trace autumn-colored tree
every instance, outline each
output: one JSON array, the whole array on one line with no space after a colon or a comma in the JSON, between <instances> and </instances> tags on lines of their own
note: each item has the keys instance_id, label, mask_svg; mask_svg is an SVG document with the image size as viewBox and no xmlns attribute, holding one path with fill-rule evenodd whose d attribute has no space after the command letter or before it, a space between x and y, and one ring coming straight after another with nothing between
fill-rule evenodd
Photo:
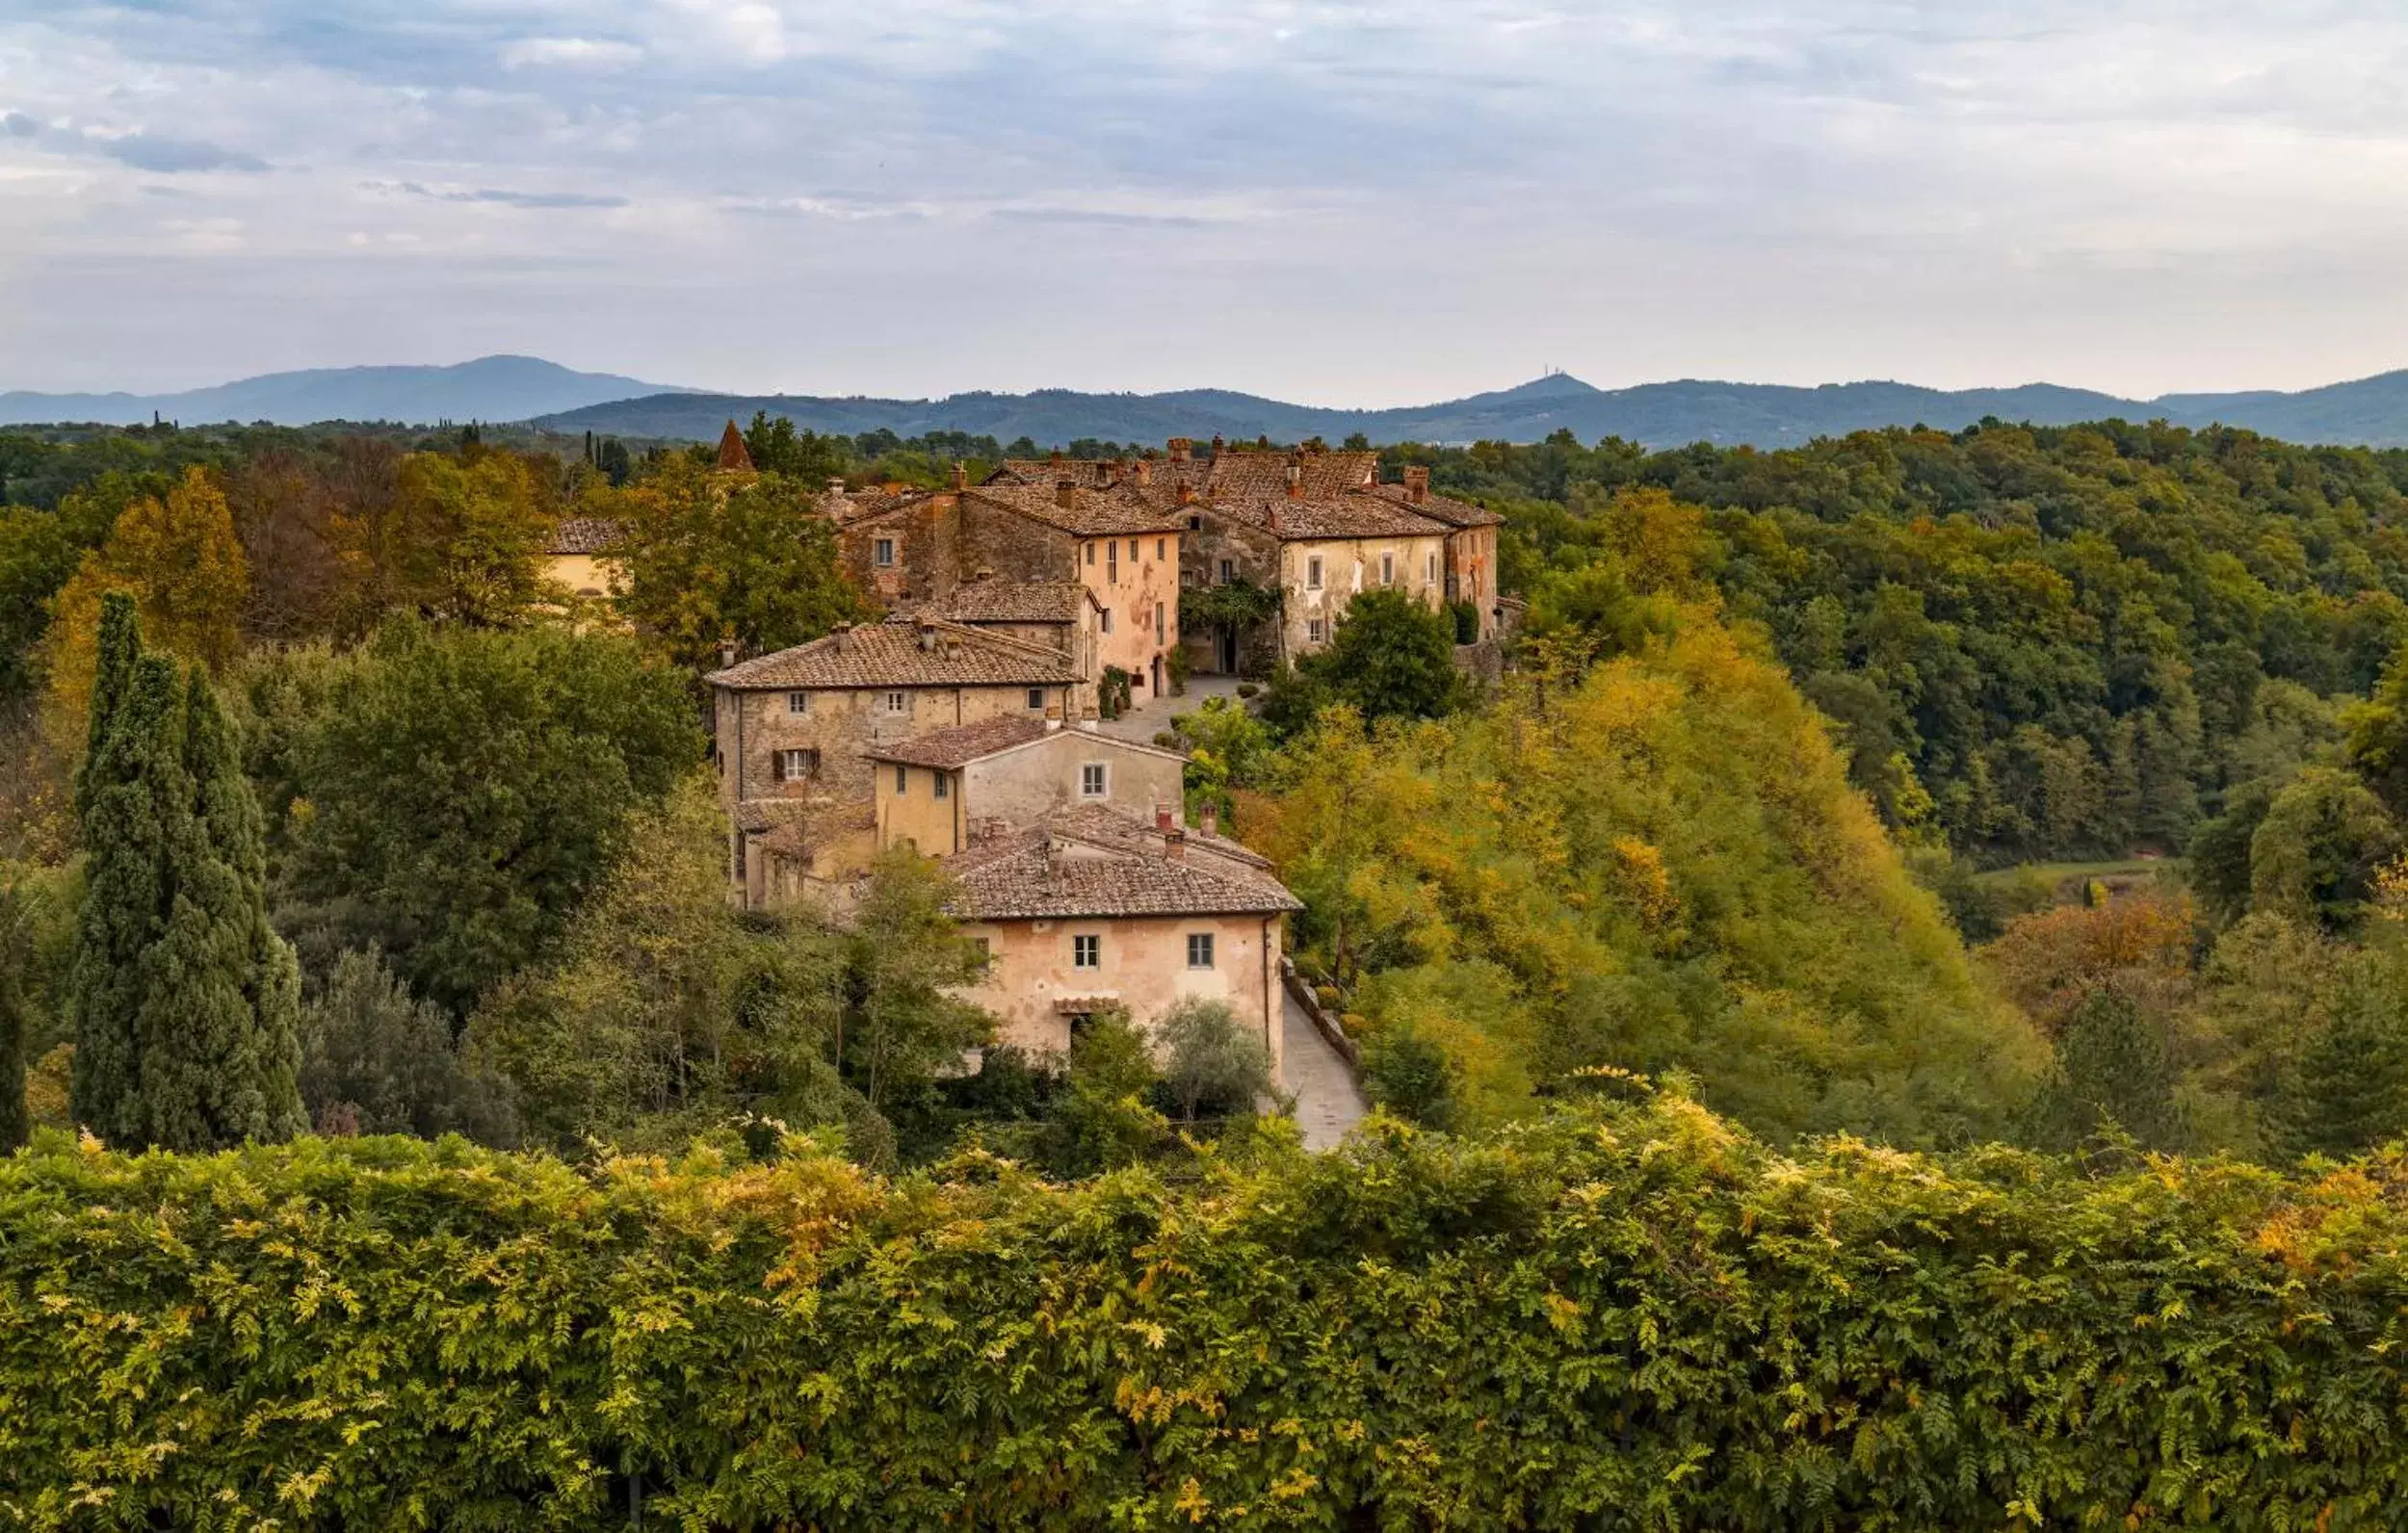
<instances>
[{"instance_id":1,"label":"autumn-colored tree","mask_svg":"<svg viewBox=\"0 0 2408 1533\"><path fill-rule=\"evenodd\" d=\"M2054 1034L2076 1006L2094 992L2111 987L2160 1012L2179 1001L2189 981L2198 915L2186 893L2147 889L2087 906L2062 906L2015 918L2002 937L1981 951L2007 995L2033 1020Z\"/></svg>"},{"instance_id":2,"label":"autumn-colored tree","mask_svg":"<svg viewBox=\"0 0 2408 1533\"><path fill-rule=\"evenodd\" d=\"M397 610L478 625L509 624L522 618L553 595L543 577L541 555L559 514L527 458L469 444L458 453L421 452L392 461L373 453L356 454L342 473L361 489L335 527L350 586L345 601L351 626L363 629L384 612ZM390 471L389 492L378 480Z\"/></svg>"},{"instance_id":3,"label":"autumn-colored tree","mask_svg":"<svg viewBox=\"0 0 2408 1533\"><path fill-rule=\"evenodd\" d=\"M104 592L121 589L133 599L148 645L156 651L220 670L242 653L244 616L250 594L250 566L237 536L227 501L209 472L195 466L164 496L139 498L119 515L106 542L88 557L57 597L43 646L56 721L68 738L85 734L92 690L99 609Z\"/></svg>"}]
</instances>

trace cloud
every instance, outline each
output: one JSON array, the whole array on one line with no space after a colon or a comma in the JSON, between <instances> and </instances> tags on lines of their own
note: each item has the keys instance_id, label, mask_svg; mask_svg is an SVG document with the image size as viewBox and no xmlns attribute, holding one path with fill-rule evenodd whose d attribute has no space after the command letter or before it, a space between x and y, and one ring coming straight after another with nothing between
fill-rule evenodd
<instances>
[{"instance_id":1,"label":"cloud","mask_svg":"<svg viewBox=\"0 0 2408 1533\"><path fill-rule=\"evenodd\" d=\"M642 61L645 50L635 44L618 40L567 38L533 38L513 39L500 50L501 63L508 68L559 67L608 70L625 68Z\"/></svg>"},{"instance_id":2,"label":"cloud","mask_svg":"<svg viewBox=\"0 0 2408 1533\"><path fill-rule=\"evenodd\" d=\"M13 111L5 114L0 114L0 131L16 138L30 138L40 134L41 126L35 118L22 113Z\"/></svg>"},{"instance_id":3,"label":"cloud","mask_svg":"<svg viewBox=\"0 0 2408 1533\"><path fill-rule=\"evenodd\" d=\"M489 188L464 189L435 189L417 182L367 183L365 190L391 192L442 202L497 205L524 209L609 209L629 206L629 198L620 195L535 192Z\"/></svg>"},{"instance_id":4,"label":"cloud","mask_svg":"<svg viewBox=\"0 0 2408 1533\"><path fill-rule=\"evenodd\" d=\"M94 151L138 169L167 174L222 170L263 172L271 169L267 162L254 155L199 141L164 137L140 132L119 137L85 136L85 141Z\"/></svg>"},{"instance_id":5,"label":"cloud","mask_svg":"<svg viewBox=\"0 0 2408 1533\"><path fill-rule=\"evenodd\" d=\"M994 210L986 216L1001 221L1043 224L1142 228L1196 228L1205 226L1213 221L1193 215L1125 212L1069 207L1008 207Z\"/></svg>"}]
</instances>

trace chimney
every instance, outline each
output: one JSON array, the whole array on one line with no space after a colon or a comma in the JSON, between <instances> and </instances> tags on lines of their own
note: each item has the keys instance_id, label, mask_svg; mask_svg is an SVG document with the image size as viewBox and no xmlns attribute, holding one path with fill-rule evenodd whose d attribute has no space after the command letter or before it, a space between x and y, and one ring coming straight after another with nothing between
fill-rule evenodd
<instances>
[{"instance_id":1,"label":"chimney","mask_svg":"<svg viewBox=\"0 0 2408 1533\"><path fill-rule=\"evenodd\" d=\"M737 646L733 638L723 638L720 646L720 668L730 668L736 663Z\"/></svg>"},{"instance_id":2,"label":"chimney","mask_svg":"<svg viewBox=\"0 0 2408 1533\"><path fill-rule=\"evenodd\" d=\"M1426 502L1428 490L1429 471L1427 466L1415 465L1404 468L1404 483L1409 503L1418 505Z\"/></svg>"},{"instance_id":3,"label":"chimney","mask_svg":"<svg viewBox=\"0 0 2408 1533\"><path fill-rule=\"evenodd\" d=\"M968 487L969 480L966 463L960 460L955 460L952 466L952 476L953 487L956 492L964 490Z\"/></svg>"},{"instance_id":4,"label":"chimney","mask_svg":"<svg viewBox=\"0 0 2408 1533\"><path fill-rule=\"evenodd\" d=\"M1207 837L1217 837L1218 833L1217 806L1207 801L1200 814L1200 832Z\"/></svg>"},{"instance_id":5,"label":"chimney","mask_svg":"<svg viewBox=\"0 0 2408 1533\"><path fill-rule=\"evenodd\" d=\"M846 493L846 481L843 476L829 476L826 481L827 492L832 496L841 497Z\"/></svg>"},{"instance_id":6,"label":"chimney","mask_svg":"<svg viewBox=\"0 0 2408 1533\"><path fill-rule=\"evenodd\" d=\"M1172 437L1166 443L1169 461L1173 463L1187 463L1190 459L1192 447L1191 439L1181 437Z\"/></svg>"},{"instance_id":7,"label":"chimney","mask_svg":"<svg viewBox=\"0 0 2408 1533\"><path fill-rule=\"evenodd\" d=\"M924 620L917 625L917 636L919 647L925 652L933 652L936 648L936 630L932 624Z\"/></svg>"},{"instance_id":8,"label":"chimney","mask_svg":"<svg viewBox=\"0 0 2408 1533\"><path fill-rule=\"evenodd\" d=\"M1083 731L1093 732L1098 729L1098 714L1094 708L1090 707L1084 711L1077 727Z\"/></svg>"},{"instance_id":9,"label":"chimney","mask_svg":"<svg viewBox=\"0 0 2408 1533\"><path fill-rule=\"evenodd\" d=\"M1172 809L1169 804L1158 802L1155 806L1156 830L1165 835L1171 831L1174 825Z\"/></svg>"},{"instance_id":10,"label":"chimney","mask_svg":"<svg viewBox=\"0 0 2408 1533\"><path fill-rule=\"evenodd\" d=\"M1050 452L1048 460L1051 465L1060 466L1064 460L1064 455L1060 450L1057 449Z\"/></svg>"},{"instance_id":11,"label":"chimney","mask_svg":"<svg viewBox=\"0 0 2408 1533\"><path fill-rule=\"evenodd\" d=\"M1062 723L1062 706L1058 703L1049 703L1046 707L1044 724L1048 732L1060 731Z\"/></svg>"},{"instance_id":12,"label":"chimney","mask_svg":"<svg viewBox=\"0 0 2408 1533\"><path fill-rule=\"evenodd\" d=\"M1293 459L1288 466L1286 478L1286 491L1288 499L1292 501L1300 500L1303 494L1301 481L1302 474L1300 455Z\"/></svg>"},{"instance_id":13,"label":"chimney","mask_svg":"<svg viewBox=\"0 0 2408 1533\"><path fill-rule=\"evenodd\" d=\"M1058 878L1062 870L1063 864L1066 859L1066 846L1048 830L1042 839L1049 879Z\"/></svg>"},{"instance_id":14,"label":"chimney","mask_svg":"<svg viewBox=\"0 0 2408 1533\"><path fill-rule=\"evenodd\" d=\"M1216 458L1223 454L1225 444L1223 436L1217 432L1212 440L1212 455Z\"/></svg>"},{"instance_id":15,"label":"chimney","mask_svg":"<svg viewBox=\"0 0 2408 1533\"><path fill-rule=\"evenodd\" d=\"M848 623L839 623L832 628L830 636L834 652L840 656L847 652L849 635L851 625Z\"/></svg>"},{"instance_id":16,"label":"chimney","mask_svg":"<svg viewBox=\"0 0 2408 1533\"><path fill-rule=\"evenodd\" d=\"M1072 479L1066 477L1057 479L1055 488L1057 505L1063 509L1073 508L1075 505L1076 484Z\"/></svg>"},{"instance_id":17,"label":"chimney","mask_svg":"<svg viewBox=\"0 0 2408 1533\"><path fill-rule=\"evenodd\" d=\"M1150 459L1139 458L1134 465L1135 481L1141 487L1150 486L1152 480L1151 470L1152 466Z\"/></svg>"},{"instance_id":18,"label":"chimney","mask_svg":"<svg viewBox=\"0 0 2408 1533\"><path fill-rule=\"evenodd\" d=\"M1184 860L1186 834L1183 829L1171 828L1164 832L1165 843L1164 853L1166 860L1173 862L1180 862Z\"/></svg>"},{"instance_id":19,"label":"chimney","mask_svg":"<svg viewBox=\"0 0 2408 1533\"><path fill-rule=\"evenodd\" d=\"M1177 503L1182 506L1192 505L1195 500L1195 489L1191 483L1183 481L1177 487Z\"/></svg>"}]
</instances>

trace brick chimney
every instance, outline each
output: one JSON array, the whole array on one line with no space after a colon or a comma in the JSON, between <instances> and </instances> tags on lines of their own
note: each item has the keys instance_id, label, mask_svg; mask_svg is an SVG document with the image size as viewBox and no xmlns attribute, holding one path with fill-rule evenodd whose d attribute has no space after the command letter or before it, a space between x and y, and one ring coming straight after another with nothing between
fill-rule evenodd
<instances>
[{"instance_id":1,"label":"brick chimney","mask_svg":"<svg viewBox=\"0 0 2408 1533\"><path fill-rule=\"evenodd\" d=\"M1175 463L1187 463L1190 459L1193 446L1191 439L1181 437L1169 438L1166 445L1169 462Z\"/></svg>"},{"instance_id":2,"label":"brick chimney","mask_svg":"<svg viewBox=\"0 0 2408 1533\"><path fill-rule=\"evenodd\" d=\"M723 638L720 646L720 659L721 668L730 668L736 663L737 646L733 638Z\"/></svg>"},{"instance_id":3,"label":"brick chimney","mask_svg":"<svg viewBox=\"0 0 2408 1533\"><path fill-rule=\"evenodd\" d=\"M1150 486L1152 480L1152 462L1142 457L1135 461L1134 474L1136 483L1141 487Z\"/></svg>"},{"instance_id":4,"label":"brick chimney","mask_svg":"<svg viewBox=\"0 0 2408 1533\"><path fill-rule=\"evenodd\" d=\"M1288 467L1286 477L1286 497L1293 502L1303 498L1301 457L1292 460Z\"/></svg>"},{"instance_id":5,"label":"brick chimney","mask_svg":"<svg viewBox=\"0 0 2408 1533\"><path fill-rule=\"evenodd\" d=\"M1412 465L1403 469L1404 481L1408 502L1418 505L1425 503L1428 494L1429 470L1427 466Z\"/></svg>"},{"instance_id":6,"label":"brick chimney","mask_svg":"<svg viewBox=\"0 0 2408 1533\"><path fill-rule=\"evenodd\" d=\"M1182 829L1173 826L1164 832L1164 854L1166 860L1173 862L1185 861L1186 832Z\"/></svg>"},{"instance_id":7,"label":"brick chimney","mask_svg":"<svg viewBox=\"0 0 2408 1533\"><path fill-rule=\"evenodd\" d=\"M1208 837L1217 837L1218 833L1217 806L1207 802L1200 811L1200 833Z\"/></svg>"},{"instance_id":8,"label":"brick chimney","mask_svg":"<svg viewBox=\"0 0 2408 1533\"><path fill-rule=\"evenodd\" d=\"M1223 454L1225 444L1223 436L1217 432L1213 438L1211 446L1212 455L1216 458Z\"/></svg>"},{"instance_id":9,"label":"brick chimney","mask_svg":"<svg viewBox=\"0 0 2408 1533\"><path fill-rule=\"evenodd\" d=\"M1170 804L1158 802L1155 806L1156 828L1158 832L1166 834L1174 828L1173 812Z\"/></svg>"},{"instance_id":10,"label":"brick chimney","mask_svg":"<svg viewBox=\"0 0 2408 1533\"><path fill-rule=\"evenodd\" d=\"M848 623L839 623L832 628L830 636L834 652L840 656L846 653L851 625Z\"/></svg>"},{"instance_id":11,"label":"brick chimney","mask_svg":"<svg viewBox=\"0 0 2408 1533\"><path fill-rule=\"evenodd\" d=\"M1059 467L1064 460L1064 455L1060 450L1057 449L1050 452L1048 460L1049 464Z\"/></svg>"},{"instance_id":12,"label":"brick chimney","mask_svg":"<svg viewBox=\"0 0 2408 1533\"><path fill-rule=\"evenodd\" d=\"M952 466L952 476L953 487L957 492L967 489L969 482L969 478L966 463L956 459Z\"/></svg>"},{"instance_id":13,"label":"brick chimney","mask_svg":"<svg viewBox=\"0 0 2408 1533\"><path fill-rule=\"evenodd\" d=\"M936 631L932 623L924 620L917 624L917 637L919 647L925 652L933 652L936 647Z\"/></svg>"},{"instance_id":14,"label":"brick chimney","mask_svg":"<svg viewBox=\"0 0 2408 1533\"><path fill-rule=\"evenodd\" d=\"M1055 485L1056 502L1059 507L1065 509L1073 508L1075 505L1076 483L1072 479L1064 477L1057 479Z\"/></svg>"}]
</instances>

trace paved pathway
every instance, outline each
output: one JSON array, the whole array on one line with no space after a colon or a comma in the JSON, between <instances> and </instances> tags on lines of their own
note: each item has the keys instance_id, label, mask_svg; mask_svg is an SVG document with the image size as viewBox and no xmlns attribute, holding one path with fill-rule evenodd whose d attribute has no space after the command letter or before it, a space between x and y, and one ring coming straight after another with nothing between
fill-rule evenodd
<instances>
[{"instance_id":1,"label":"paved pathway","mask_svg":"<svg viewBox=\"0 0 2408 1533\"><path fill-rule=\"evenodd\" d=\"M1318 1151L1335 1147L1369 1109L1367 1102L1344 1061L1283 988L1282 1086L1296 1098L1295 1113L1306 1149Z\"/></svg>"},{"instance_id":2,"label":"paved pathway","mask_svg":"<svg viewBox=\"0 0 2408 1533\"><path fill-rule=\"evenodd\" d=\"M1215 674L1191 677L1185 694L1147 700L1117 719L1098 722L1099 731L1150 744L1157 733L1170 730L1173 715L1197 710L1205 698L1217 695L1235 699L1239 678Z\"/></svg>"}]
</instances>

